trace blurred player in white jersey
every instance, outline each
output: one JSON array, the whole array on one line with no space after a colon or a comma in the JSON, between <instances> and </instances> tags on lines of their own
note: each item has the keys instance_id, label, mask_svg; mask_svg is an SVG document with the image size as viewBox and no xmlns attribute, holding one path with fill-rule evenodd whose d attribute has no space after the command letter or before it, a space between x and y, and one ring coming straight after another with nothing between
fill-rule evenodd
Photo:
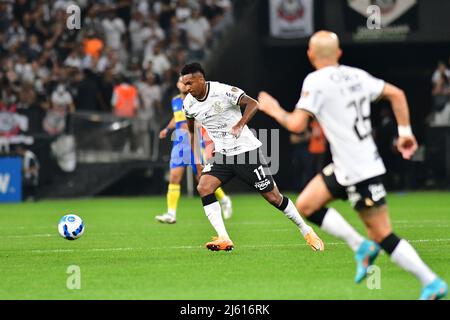
<instances>
[{"instance_id":1,"label":"blurred player in white jersey","mask_svg":"<svg viewBox=\"0 0 450 320\"><path fill-rule=\"evenodd\" d=\"M265 92L260 93L258 99L261 110L272 117L290 131L299 132L305 130L309 117L313 116L319 121L330 144L333 163L323 169L322 173L313 178L300 194L296 203L297 208L308 220L317 224L325 231L346 241L354 252L357 265L355 281L359 284L366 275L369 266L373 263L381 248L390 255L392 261L418 278L423 286L420 299L441 299L448 293L448 285L431 271L408 242L393 233L390 222L385 198L386 193L380 178L386 171L371 134L370 103L379 98L385 98L390 101L398 124L398 139L397 148L405 159L410 159L418 147L410 126L409 110L405 94L401 89L374 77L363 70L338 64L339 59L342 53L337 35L327 31L319 31L311 37L307 54L316 71L311 73L305 78L300 97L294 112L288 113L279 105L278 101ZM364 238L333 208L328 208L324 206L335 198L348 199L365 224L370 240Z\"/></svg>"},{"instance_id":2,"label":"blurred player in white jersey","mask_svg":"<svg viewBox=\"0 0 450 320\"><path fill-rule=\"evenodd\" d=\"M195 163L200 164L200 158L196 151L194 133L194 119L203 126L214 143L215 149L214 156L203 168L197 189L201 197L205 212L211 224L215 229L218 236L206 244L207 248L214 251L223 250L232 250L234 246L226 230L220 211L220 206L214 194L215 190L236 176L255 189L270 203L285 214L289 219L295 223L307 242L313 250L324 250L323 243L310 226L305 223L299 214L293 203L279 192L270 172L267 164L259 149L262 144L253 134L246 125L258 110L258 105L257 101L246 95L241 89L217 82L206 81L204 72L200 64L193 63L184 66L181 72L182 80L189 93L183 101L183 109L186 116L191 137L191 144L197 158ZM241 112L241 107L245 107L244 115Z\"/></svg>"}]
</instances>

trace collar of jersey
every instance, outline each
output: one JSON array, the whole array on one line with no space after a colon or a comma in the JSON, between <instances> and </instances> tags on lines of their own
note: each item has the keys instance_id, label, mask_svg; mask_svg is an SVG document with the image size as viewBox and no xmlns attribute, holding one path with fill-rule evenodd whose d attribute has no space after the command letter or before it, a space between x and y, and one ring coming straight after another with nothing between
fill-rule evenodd
<instances>
[{"instance_id":1,"label":"collar of jersey","mask_svg":"<svg viewBox=\"0 0 450 320\"><path fill-rule=\"evenodd\" d=\"M207 87L206 92L206 94L204 98L202 99L198 99L194 98L198 101L201 102L205 101L208 97L210 89L210 83L208 82L206 82Z\"/></svg>"}]
</instances>

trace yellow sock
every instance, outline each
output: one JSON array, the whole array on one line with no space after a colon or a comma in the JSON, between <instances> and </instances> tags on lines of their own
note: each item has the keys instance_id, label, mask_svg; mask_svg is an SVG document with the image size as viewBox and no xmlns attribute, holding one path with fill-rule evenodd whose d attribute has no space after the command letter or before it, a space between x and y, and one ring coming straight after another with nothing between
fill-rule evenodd
<instances>
[{"instance_id":1,"label":"yellow sock","mask_svg":"<svg viewBox=\"0 0 450 320\"><path fill-rule=\"evenodd\" d=\"M167 197L167 201L168 213L175 216L179 198L180 198L180 184L169 184L168 188Z\"/></svg>"},{"instance_id":2,"label":"yellow sock","mask_svg":"<svg viewBox=\"0 0 450 320\"><path fill-rule=\"evenodd\" d=\"M225 193L221 187L220 187L215 191L215 195L217 199L219 202L226 196Z\"/></svg>"}]
</instances>

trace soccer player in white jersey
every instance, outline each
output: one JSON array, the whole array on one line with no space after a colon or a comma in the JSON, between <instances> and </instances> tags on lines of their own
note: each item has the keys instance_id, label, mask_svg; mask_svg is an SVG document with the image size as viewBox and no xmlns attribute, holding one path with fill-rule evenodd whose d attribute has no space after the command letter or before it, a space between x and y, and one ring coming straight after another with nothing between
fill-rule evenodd
<instances>
[{"instance_id":1,"label":"soccer player in white jersey","mask_svg":"<svg viewBox=\"0 0 450 320\"><path fill-rule=\"evenodd\" d=\"M174 115L165 129L160 132L159 138L165 138L172 129L176 129L172 136L173 144L170 161L170 172L168 189L167 194L167 205L168 211L163 214L155 216L156 220L162 223L166 223L171 224L176 223L176 213L180 196L181 182L186 167L192 165L193 171L197 180L198 176L197 168L190 160L194 158L189 139L189 135L186 122L187 122L182 109L183 101L187 93L184 85L179 77L176 85L180 94L172 99L172 108ZM216 197L221 205L223 211L223 215L225 219L231 218L232 212L232 203L230 197L226 195L222 188L218 188L215 192ZM202 151L202 155L206 154L203 137L200 137L202 141L200 142Z\"/></svg>"},{"instance_id":2,"label":"soccer player in white jersey","mask_svg":"<svg viewBox=\"0 0 450 320\"><path fill-rule=\"evenodd\" d=\"M195 154L197 166L201 169L201 162L195 145L194 130L195 119L203 126L214 143L215 147L214 157L203 168L197 189L201 197L205 212L211 224L217 233L217 237L206 244L207 248L214 251L223 250L232 250L234 246L226 230L221 214L221 208L214 194L215 190L236 176L260 192L265 199L281 211L292 221L296 224L307 242L314 251L322 251L324 247L323 243L310 226L305 223L292 202L280 193L273 179L266 162L259 149L262 144L252 133L246 125L258 110L258 102L246 95L241 89L217 82L206 81L204 72L200 64L193 63L184 66L181 72L182 80L189 93L183 101L183 109L186 116L191 137L191 144ZM240 107L246 108L242 116Z\"/></svg>"},{"instance_id":3,"label":"soccer player in white jersey","mask_svg":"<svg viewBox=\"0 0 450 320\"><path fill-rule=\"evenodd\" d=\"M393 233L390 222L385 198L386 193L380 178L386 171L371 134L370 103L379 98L385 98L390 101L398 124L398 137L397 147L404 159L410 159L417 148L417 143L410 126L409 109L405 94L401 89L374 77L363 70L338 64L339 59L342 53L337 35L327 31L319 31L311 37L307 54L310 61L316 70L305 78L299 100L294 111L288 114L280 105L277 100L265 92L261 92L258 98L260 110L272 117L290 131L299 132L305 130L309 117L313 116L319 121L330 144L333 163L323 169L322 173L315 176L300 194L295 206L308 220L317 224L325 231L346 241L354 252L357 264L356 283L361 282L366 275L369 266L373 263L381 248L390 255L392 261L418 278L423 286L420 299L440 299L448 293L448 286L424 263L410 244ZM364 238L333 208L326 208L326 204L337 198L348 199L365 224L370 241Z\"/></svg>"}]
</instances>

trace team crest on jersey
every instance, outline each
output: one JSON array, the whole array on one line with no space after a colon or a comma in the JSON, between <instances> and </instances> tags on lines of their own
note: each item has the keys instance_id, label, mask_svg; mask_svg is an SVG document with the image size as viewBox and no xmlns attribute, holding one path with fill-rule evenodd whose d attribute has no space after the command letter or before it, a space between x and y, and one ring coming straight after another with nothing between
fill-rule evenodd
<instances>
[{"instance_id":1,"label":"team crest on jersey","mask_svg":"<svg viewBox=\"0 0 450 320\"><path fill-rule=\"evenodd\" d=\"M215 103L214 101L213 107L212 107L215 113L220 113L224 110L223 109L220 103L220 102L216 101Z\"/></svg>"}]
</instances>

